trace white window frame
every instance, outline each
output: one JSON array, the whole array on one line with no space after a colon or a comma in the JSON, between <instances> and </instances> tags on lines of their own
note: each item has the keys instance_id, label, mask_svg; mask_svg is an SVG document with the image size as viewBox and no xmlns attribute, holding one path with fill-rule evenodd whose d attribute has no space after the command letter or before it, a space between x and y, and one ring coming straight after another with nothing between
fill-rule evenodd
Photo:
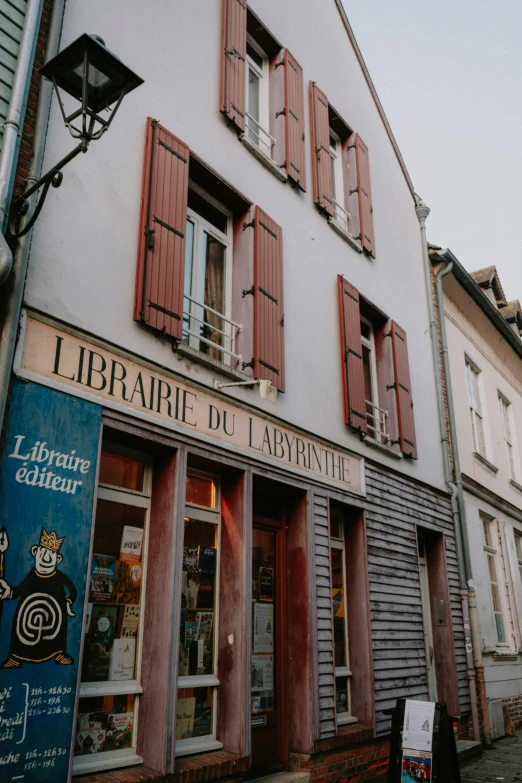
<instances>
[{"instance_id":1,"label":"white window frame","mask_svg":"<svg viewBox=\"0 0 522 783\"><path fill-rule=\"evenodd\" d=\"M342 155L341 140L337 133L330 127L329 130L329 152L331 164L332 189L333 203L333 219L345 232L349 233L349 229L348 224L349 216L345 208L343 168Z\"/></svg>"},{"instance_id":2,"label":"white window frame","mask_svg":"<svg viewBox=\"0 0 522 783\"><path fill-rule=\"evenodd\" d=\"M221 535L221 498L220 477L214 474L188 469L187 475L199 476L214 481L215 491L215 508L211 510L207 507L186 503L185 508L185 518L217 525L216 547L217 551L216 562L215 589L213 670L215 674L207 675L197 675L179 676L176 688L176 706L178 689L208 687L212 688L212 732L208 736L176 740L175 747L175 756L178 757L221 749L224 745L216 739L218 704L218 690L220 682L217 676L218 658L219 614L220 571Z\"/></svg>"},{"instance_id":3,"label":"white window frame","mask_svg":"<svg viewBox=\"0 0 522 783\"><path fill-rule=\"evenodd\" d=\"M232 238L233 226L231 213L208 194L194 183L190 182L189 187L222 213L226 220L226 233L222 232L192 209L187 208L187 222L192 222L194 229L193 234L194 238L192 250L192 276L190 288L190 295L193 301L188 300L184 294L183 314L189 317L189 331L187 344L193 349L200 352L200 342L202 338L197 334L204 318L204 302L199 297L201 293L204 298L204 260L202 256L204 244L203 234L207 233L221 243L225 248L225 312L222 316L224 322L223 333L223 346L215 345L216 349L221 350L221 362L230 366L232 357L236 357L235 350L235 337L240 326L231 321L232 281ZM182 332L186 333L184 323Z\"/></svg>"},{"instance_id":4,"label":"white window frame","mask_svg":"<svg viewBox=\"0 0 522 783\"><path fill-rule=\"evenodd\" d=\"M247 34L247 45L253 48L262 60L261 68L247 53L246 62L246 120L245 135L268 159L272 159L272 150L275 140L268 131L270 114L269 109L269 61L267 55L251 36ZM249 74L251 70L259 80L259 120L255 120L249 111Z\"/></svg>"},{"instance_id":5,"label":"white window frame","mask_svg":"<svg viewBox=\"0 0 522 783\"><path fill-rule=\"evenodd\" d=\"M134 694L133 730L132 747L118 750L106 751L88 756L73 756L73 776L144 763L142 758L136 754L139 704L139 697L143 690L141 683L143 636L143 620L146 604L146 583L152 480L152 460L150 455L103 440L102 450L139 460L144 463L143 490L139 491L127 489L99 482L97 489L97 499L143 508L146 512L142 554L142 578L140 608L140 620L136 662L137 679L124 681L80 683L77 704L78 712L78 699L114 695ZM88 573L91 573L92 552L91 554Z\"/></svg>"},{"instance_id":6,"label":"white window frame","mask_svg":"<svg viewBox=\"0 0 522 783\"><path fill-rule=\"evenodd\" d=\"M466 356L465 359L466 384L472 432L474 452L487 460L487 453L484 415L482 411L480 382L479 378L481 371L473 361Z\"/></svg>"},{"instance_id":7,"label":"white window frame","mask_svg":"<svg viewBox=\"0 0 522 783\"><path fill-rule=\"evenodd\" d=\"M520 576L521 584L522 586L522 531L515 528L514 531L515 544L515 548L518 566Z\"/></svg>"},{"instance_id":8,"label":"white window frame","mask_svg":"<svg viewBox=\"0 0 522 783\"><path fill-rule=\"evenodd\" d=\"M498 395L504 441L508 466L509 478L515 482L520 482L520 470L518 456L518 452L516 440L512 404L499 390Z\"/></svg>"},{"instance_id":9,"label":"white window frame","mask_svg":"<svg viewBox=\"0 0 522 783\"><path fill-rule=\"evenodd\" d=\"M370 339L366 338L361 332L361 340L362 346L368 349L370 353L370 375L372 394L372 400L365 400L365 403L372 406L371 423L367 421L370 414L366 413L367 425L370 429L370 433L367 437L372 438L380 443L388 443L389 439L386 423L388 412L379 406L377 368L375 348L375 336L373 324L361 314L360 321L368 327L370 331Z\"/></svg>"},{"instance_id":10,"label":"white window frame","mask_svg":"<svg viewBox=\"0 0 522 783\"><path fill-rule=\"evenodd\" d=\"M486 570L490 591L490 595L497 649L503 651L516 649L516 641L512 605L510 593L510 585L507 573L506 564L505 549L499 520L480 511L481 526L484 543L484 549L486 557ZM497 584L500 606L500 611L495 611L493 595L493 584ZM505 641L499 641L498 627L495 616L500 614ZM496 582L492 582L489 567L489 558L493 558ZM491 543L487 541L485 529L486 524L488 527Z\"/></svg>"},{"instance_id":11,"label":"white window frame","mask_svg":"<svg viewBox=\"0 0 522 783\"><path fill-rule=\"evenodd\" d=\"M347 699L348 711L343 713L336 713L336 720L337 726L350 724L357 722L357 718L351 715L351 682L352 672L350 668L349 645L348 612L348 596L347 592L346 567L345 532L345 527L344 514L339 513L339 538L333 537L330 532L330 548L342 551L342 573L343 587L344 609L344 629L346 660L346 665L342 667L335 667L334 679L346 679ZM335 684L335 694L336 692L336 682Z\"/></svg>"}]
</instances>

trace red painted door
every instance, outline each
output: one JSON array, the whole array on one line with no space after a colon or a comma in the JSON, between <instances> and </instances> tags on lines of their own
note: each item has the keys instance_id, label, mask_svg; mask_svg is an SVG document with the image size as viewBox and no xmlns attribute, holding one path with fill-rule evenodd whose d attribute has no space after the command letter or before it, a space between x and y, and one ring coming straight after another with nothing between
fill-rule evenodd
<instances>
[{"instance_id":1,"label":"red painted door","mask_svg":"<svg viewBox=\"0 0 522 783\"><path fill-rule=\"evenodd\" d=\"M255 516L252 540L252 611L251 720L252 770L259 773L282 768L286 762L286 707L287 703L286 684L286 656L285 525L280 521Z\"/></svg>"}]
</instances>

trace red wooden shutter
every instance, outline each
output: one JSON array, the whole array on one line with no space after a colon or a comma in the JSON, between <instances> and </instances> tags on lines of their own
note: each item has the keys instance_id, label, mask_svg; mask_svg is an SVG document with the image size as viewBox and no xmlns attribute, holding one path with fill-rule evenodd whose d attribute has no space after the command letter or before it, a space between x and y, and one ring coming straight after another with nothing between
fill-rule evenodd
<instances>
[{"instance_id":1,"label":"red wooden shutter","mask_svg":"<svg viewBox=\"0 0 522 783\"><path fill-rule=\"evenodd\" d=\"M241 131L245 131L246 91L246 49L247 27L247 0L222 0L222 28L221 41L222 47L221 72L220 109L231 122Z\"/></svg>"},{"instance_id":2,"label":"red wooden shutter","mask_svg":"<svg viewBox=\"0 0 522 783\"><path fill-rule=\"evenodd\" d=\"M285 143L286 149L286 173L304 192L306 189L305 150L304 115L304 93L302 68L286 48L284 54L284 71L285 81L284 85L285 101L286 135Z\"/></svg>"},{"instance_id":3,"label":"red wooden shutter","mask_svg":"<svg viewBox=\"0 0 522 783\"><path fill-rule=\"evenodd\" d=\"M319 89L314 82L310 82L311 141L312 147L312 165L314 200L328 215L333 216L333 190L331 170L328 102L326 96Z\"/></svg>"},{"instance_id":4,"label":"red wooden shutter","mask_svg":"<svg viewBox=\"0 0 522 783\"><path fill-rule=\"evenodd\" d=\"M284 326L282 228L256 205L254 217L254 377L270 380L279 391L284 392Z\"/></svg>"},{"instance_id":5,"label":"red wooden shutter","mask_svg":"<svg viewBox=\"0 0 522 783\"><path fill-rule=\"evenodd\" d=\"M406 334L402 328L392 320L391 325L391 333L396 395L399 431L399 442L401 451L407 456L417 459L415 429L408 357Z\"/></svg>"},{"instance_id":6,"label":"red wooden shutter","mask_svg":"<svg viewBox=\"0 0 522 783\"><path fill-rule=\"evenodd\" d=\"M355 145L357 176L357 183L359 207L360 229L360 240L363 247L375 258L375 248L373 218L373 211L371 194L369 160L368 149L358 134L355 134Z\"/></svg>"},{"instance_id":7,"label":"red wooden shutter","mask_svg":"<svg viewBox=\"0 0 522 783\"><path fill-rule=\"evenodd\" d=\"M184 281L185 239L188 191L189 148L150 117L148 121L145 153L135 305L134 319L142 321L153 328L180 339L182 332Z\"/></svg>"},{"instance_id":8,"label":"red wooden shutter","mask_svg":"<svg viewBox=\"0 0 522 783\"><path fill-rule=\"evenodd\" d=\"M341 338L341 351L343 382L345 422L355 429L367 433L366 409L364 383L364 374L361 335L359 294L356 288L339 275L338 281L339 310Z\"/></svg>"}]
</instances>

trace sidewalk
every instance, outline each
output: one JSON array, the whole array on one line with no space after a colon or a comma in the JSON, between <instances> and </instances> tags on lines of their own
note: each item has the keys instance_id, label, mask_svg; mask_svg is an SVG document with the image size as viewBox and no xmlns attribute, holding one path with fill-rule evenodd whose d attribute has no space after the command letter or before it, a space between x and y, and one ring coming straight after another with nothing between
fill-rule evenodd
<instances>
[{"instance_id":1,"label":"sidewalk","mask_svg":"<svg viewBox=\"0 0 522 783\"><path fill-rule=\"evenodd\" d=\"M494 743L493 750L484 751L480 758L462 767L461 772L461 783L497 783L497 781L504 781L504 783L515 783L522 780L522 731L515 737L509 737Z\"/></svg>"}]
</instances>

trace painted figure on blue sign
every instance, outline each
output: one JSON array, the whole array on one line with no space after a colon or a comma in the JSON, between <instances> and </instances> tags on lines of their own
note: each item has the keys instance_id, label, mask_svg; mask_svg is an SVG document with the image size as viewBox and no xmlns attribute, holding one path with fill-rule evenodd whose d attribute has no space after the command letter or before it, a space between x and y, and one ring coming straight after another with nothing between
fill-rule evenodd
<instances>
[{"instance_id":1,"label":"painted figure on blue sign","mask_svg":"<svg viewBox=\"0 0 522 783\"><path fill-rule=\"evenodd\" d=\"M48 533L42 526L39 544L32 546L31 553L34 558L34 566L19 585L13 587L0 577L0 600L19 599L12 625L9 655L0 668L18 668L24 663L40 663L53 659L57 665L72 665L75 661L67 652L67 616L75 617L71 607L77 596L77 590L72 581L66 574L56 568L63 558L59 551L65 537L57 538L55 531Z\"/></svg>"}]
</instances>

